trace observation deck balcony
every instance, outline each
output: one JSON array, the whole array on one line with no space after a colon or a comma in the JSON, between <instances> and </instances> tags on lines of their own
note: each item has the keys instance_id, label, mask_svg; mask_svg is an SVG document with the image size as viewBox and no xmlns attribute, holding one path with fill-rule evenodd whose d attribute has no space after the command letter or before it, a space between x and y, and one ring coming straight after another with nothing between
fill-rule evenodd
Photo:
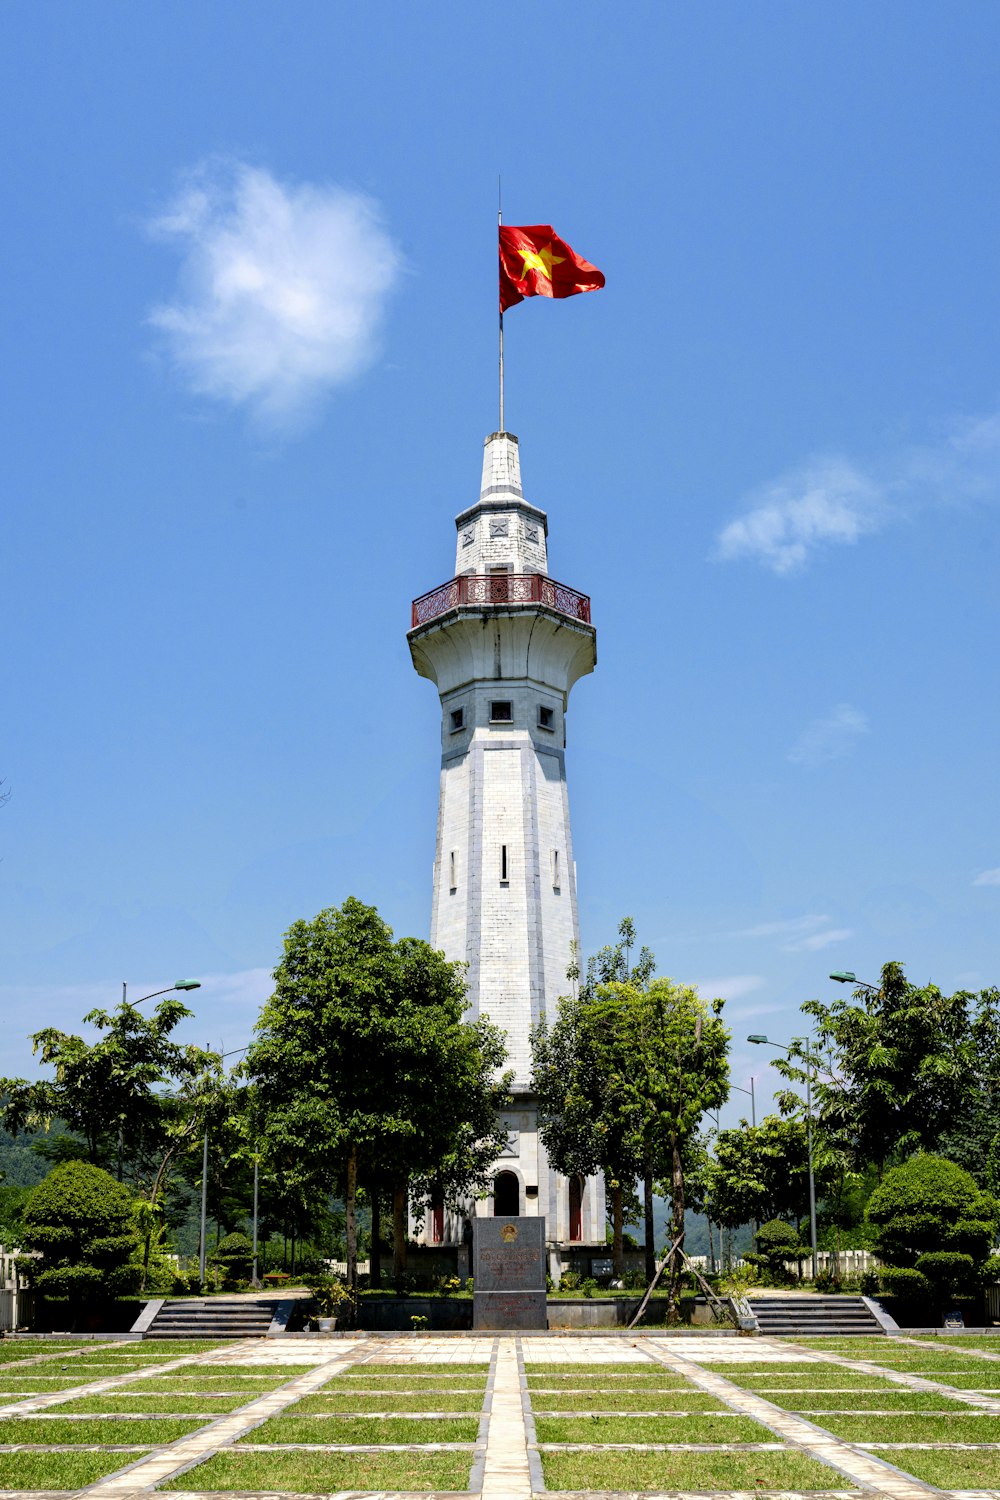
<instances>
[{"instance_id":1,"label":"observation deck balcony","mask_svg":"<svg viewBox=\"0 0 1000 1500\"><path fill-rule=\"evenodd\" d=\"M411 629L425 624L453 609L465 607L480 608L541 605L578 622L591 624L590 598L541 574L469 574L456 577L414 600L412 604Z\"/></svg>"}]
</instances>

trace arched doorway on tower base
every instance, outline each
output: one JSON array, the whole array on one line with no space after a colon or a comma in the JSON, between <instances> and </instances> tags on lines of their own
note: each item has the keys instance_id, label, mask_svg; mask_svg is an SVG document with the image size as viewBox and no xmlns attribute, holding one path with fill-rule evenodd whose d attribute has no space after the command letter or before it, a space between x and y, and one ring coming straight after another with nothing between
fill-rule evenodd
<instances>
[{"instance_id":1,"label":"arched doorway on tower base","mask_svg":"<svg viewBox=\"0 0 1000 1500\"><path fill-rule=\"evenodd\" d=\"M520 1191L518 1178L512 1171L502 1171L495 1177L493 1185L494 1216L518 1216L520 1212Z\"/></svg>"}]
</instances>

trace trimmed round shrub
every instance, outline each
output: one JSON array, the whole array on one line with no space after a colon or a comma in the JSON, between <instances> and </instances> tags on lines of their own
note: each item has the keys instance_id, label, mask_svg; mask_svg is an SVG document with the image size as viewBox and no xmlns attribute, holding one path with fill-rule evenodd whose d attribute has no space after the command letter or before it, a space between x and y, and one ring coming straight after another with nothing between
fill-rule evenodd
<instances>
[{"instance_id":1,"label":"trimmed round shrub","mask_svg":"<svg viewBox=\"0 0 1000 1500\"><path fill-rule=\"evenodd\" d=\"M248 1280L252 1274L253 1252L252 1241L243 1233L233 1232L222 1239L211 1257L211 1261L220 1268L226 1281Z\"/></svg>"},{"instance_id":2,"label":"trimmed round shrub","mask_svg":"<svg viewBox=\"0 0 1000 1500\"><path fill-rule=\"evenodd\" d=\"M66 1301L78 1307L110 1301L134 1295L140 1285L141 1269L138 1258L141 1240L135 1222L135 1200L130 1190L103 1170L84 1161L70 1161L57 1166L30 1193L22 1214L22 1241L25 1247L42 1252L40 1261L29 1262L32 1285L48 1300Z\"/></svg>"},{"instance_id":3,"label":"trimmed round shrub","mask_svg":"<svg viewBox=\"0 0 1000 1500\"><path fill-rule=\"evenodd\" d=\"M931 1288L927 1278L915 1268L901 1267L884 1267L879 1274L880 1289L885 1293L906 1300L923 1300L929 1295Z\"/></svg>"},{"instance_id":4,"label":"trimmed round shrub","mask_svg":"<svg viewBox=\"0 0 1000 1500\"><path fill-rule=\"evenodd\" d=\"M914 1268L921 1256L942 1251L954 1252L970 1259L974 1270L984 1263L991 1250L1000 1216L1000 1202L979 1189L971 1175L951 1161L923 1152L888 1172L870 1197L866 1211L878 1255L891 1266Z\"/></svg>"},{"instance_id":5,"label":"trimmed round shrub","mask_svg":"<svg viewBox=\"0 0 1000 1500\"><path fill-rule=\"evenodd\" d=\"M937 1251L926 1253L918 1257L915 1269L923 1275L941 1295L952 1296L973 1290L975 1267L972 1256L956 1251Z\"/></svg>"}]
</instances>

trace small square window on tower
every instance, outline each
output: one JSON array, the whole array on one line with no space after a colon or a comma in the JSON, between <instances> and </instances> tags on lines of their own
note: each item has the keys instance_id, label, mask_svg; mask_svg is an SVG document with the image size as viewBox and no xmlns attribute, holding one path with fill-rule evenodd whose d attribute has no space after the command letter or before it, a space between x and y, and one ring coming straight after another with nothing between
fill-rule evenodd
<instances>
[{"instance_id":1,"label":"small square window on tower","mask_svg":"<svg viewBox=\"0 0 1000 1500\"><path fill-rule=\"evenodd\" d=\"M464 715L464 708L459 708L451 711L450 715L451 731L453 733L462 730L465 724Z\"/></svg>"},{"instance_id":2,"label":"small square window on tower","mask_svg":"<svg viewBox=\"0 0 1000 1500\"><path fill-rule=\"evenodd\" d=\"M490 705L490 721L498 723L510 723L513 719L512 704L511 700L493 700Z\"/></svg>"},{"instance_id":3,"label":"small square window on tower","mask_svg":"<svg viewBox=\"0 0 1000 1500\"><path fill-rule=\"evenodd\" d=\"M539 705L537 717L538 727L550 731L554 731L554 710L550 707Z\"/></svg>"}]
</instances>

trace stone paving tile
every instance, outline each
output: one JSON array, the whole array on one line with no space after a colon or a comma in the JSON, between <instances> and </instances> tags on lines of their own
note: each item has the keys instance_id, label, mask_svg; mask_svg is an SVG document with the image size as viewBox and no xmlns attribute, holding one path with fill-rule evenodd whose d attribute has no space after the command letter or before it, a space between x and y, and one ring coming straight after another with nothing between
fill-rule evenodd
<instances>
[{"instance_id":1,"label":"stone paving tile","mask_svg":"<svg viewBox=\"0 0 1000 1500\"><path fill-rule=\"evenodd\" d=\"M673 1355L660 1346L652 1346L649 1357L689 1379L701 1389L718 1396L736 1410L765 1425L789 1446L831 1466L859 1487L899 1500L920 1500L939 1495L940 1491L904 1473L887 1462L835 1438L819 1426L780 1408L755 1393L743 1389L730 1380L703 1369L693 1362Z\"/></svg>"},{"instance_id":2,"label":"stone paving tile","mask_svg":"<svg viewBox=\"0 0 1000 1500\"><path fill-rule=\"evenodd\" d=\"M980 1411L1000 1416L1000 1399L985 1395L981 1392L966 1390L948 1384L946 1380L938 1380L915 1374L905 1370L878 1364L869 1360L854 1360L831 1352L822 1356L822 1362L887 1380L893 1384L916 1391L929 1391L969 1405Z\"/></svg>"},{"instance_id":3,"label":"stone paving tile","mask_svg":"<svg viewBox=\"0 0 1000 1500\"><path fill-rule=\"evenodd\" d=\"M482 1494L492 1500L521 1500L530 1495L533 1487L523 1410L521 1377L516 1340L508 1336L497 1338L491 1409L482 1474Z\"/></svg>"},{"instance_id":4,"label":"stone paving tile","mask_svg":"<svg viewBox=\"0 0 1000 1500\"><path fill-rule=\"evenodd\" d=\"M334 1353L328 1353L325 1363L317 1363L314 1369L298 1376L276 1390L255 1398L232 1414L217 1417L213 1423L161 1449L135 1464L88 1487L79 1493L108 1499L151 1488L195 1465L221 1447L229 1445L267 1419L280 1413L305 1394L312 1394L353 1358L353 1347L340 1344Z\"/></svg>"}]
</instances>

